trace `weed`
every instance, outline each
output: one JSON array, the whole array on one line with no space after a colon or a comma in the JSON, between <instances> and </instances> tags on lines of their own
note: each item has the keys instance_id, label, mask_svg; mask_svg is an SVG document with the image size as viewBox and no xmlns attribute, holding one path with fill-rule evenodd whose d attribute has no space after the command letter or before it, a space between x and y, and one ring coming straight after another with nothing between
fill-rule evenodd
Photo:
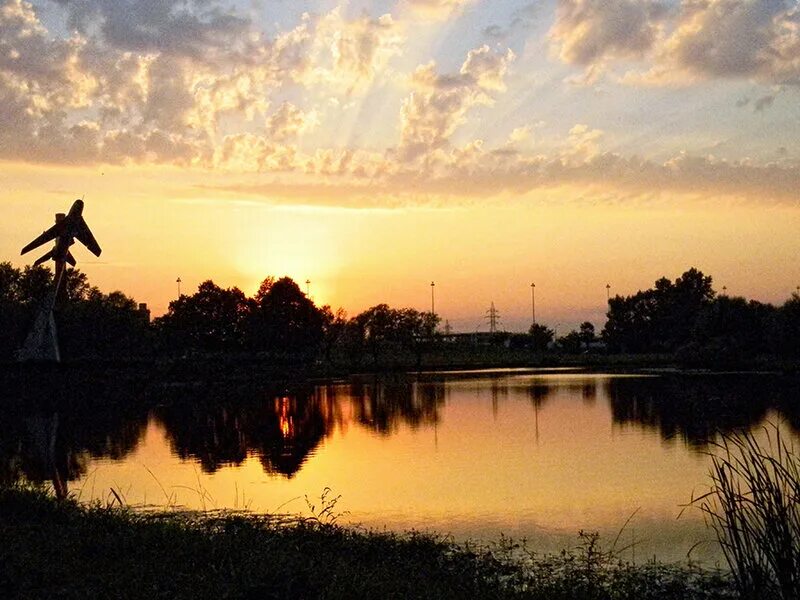
<instances>
[{"instance_id":1,"label":"weed","mask_svg":"<svg viewBox=\"0 0 800 600\"><path fill-rule=\"evenodd\" d=\"M714 531L730 568L741 597L748 600L768 600L772 599L795 600L800 597L800 458L794 448L782 438L779 426L773 424L764 428L764 441L759 441L755 434L748 432L722 436L712 452L711 487L709 492L691 501L703 511L707 523Z\"/></svg>"}]
</instances>

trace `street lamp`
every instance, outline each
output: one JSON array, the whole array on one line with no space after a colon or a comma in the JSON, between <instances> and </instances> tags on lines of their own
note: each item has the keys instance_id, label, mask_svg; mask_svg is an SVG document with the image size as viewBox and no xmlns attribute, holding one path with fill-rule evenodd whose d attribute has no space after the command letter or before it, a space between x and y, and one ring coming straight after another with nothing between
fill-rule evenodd
<instances>
[{"instance_id":1,"label":"street lamp","mask_svg":"<svg viewBox=\"0 0 800 600\"><path fill-rule=\"evenodd\" d=\"M180 277L179 276L176 280L178 293L178 298L180 298L181 294L181 283L182 281Z\"/></svg>"},{"instance_id":2,"label":"street lamp","mask_svg":"<svg viewBox=\"0 0 800 600\"><path fill-rule=\"evenodd\" d=\"M307 297L310 297L310 283L311 283L309 279L307 279L305 283L306 283L307 289Z\"/></svg>"},{"instance_id":3,"label":"street lamp","mask_svg":"<svg viewBox=\"0 0 800 600\"><path fill-rule=\"evenodd\" d=\"M430 285L431 287L431 314L435 314L435 283L432 281Z\"/></svg>"},{"instance_id":4,"label":"street lamp","mask_svg":"<svg viewBox=\"0 0 800 600\"><path fill-rule=\"evenodd\" d=\"M611 288L610 284L607 283L606 287L607 293L607 302L610 302L610 290Z\"/></svg>"},{"instance_id":5,"label":"street lamp","mask_svg":"<svg viewBox=\"0 0 800 600\"><path fill-rule=\"evenodd\" d=\"M535 314L535 283L531 282L531 290L532 312L532 325L536 325Z\"/></svg>"}]
</instances>

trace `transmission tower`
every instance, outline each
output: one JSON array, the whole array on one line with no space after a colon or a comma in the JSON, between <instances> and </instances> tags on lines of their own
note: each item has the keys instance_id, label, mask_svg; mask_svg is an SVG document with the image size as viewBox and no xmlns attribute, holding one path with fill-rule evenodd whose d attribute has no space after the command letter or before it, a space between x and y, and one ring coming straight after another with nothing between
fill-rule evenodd
<instances>
[{"instance_id":1,"label":"transmission tower","mask_svg":"<svg viewBox=\"0 0 800 600\"><path fill-rule=\"evenodd\" d=\"M486 319L489 323L490 333L497 333L497 326L500 321L500 314L495 307L492 301L490 307L486 314Z\"/></svg>"}]
</instances>

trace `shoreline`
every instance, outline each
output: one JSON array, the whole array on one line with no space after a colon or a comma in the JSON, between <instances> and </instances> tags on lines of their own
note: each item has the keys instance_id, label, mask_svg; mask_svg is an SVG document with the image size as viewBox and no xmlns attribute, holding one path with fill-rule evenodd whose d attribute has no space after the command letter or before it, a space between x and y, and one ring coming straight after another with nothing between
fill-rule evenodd
<instances>
[{"instance_id":1,"label":"shoreline","mask_svg":"<svg viewBox=\"0 0 800 600\"><path fill-rule=\"evenodd\" d=\"M734 597L731 579L723 571L700 568L691 564L666 564L655 561L634 565L605 550L595 534L581 533L579 548L554 555L535 555L522 544L506 538L488 546L458 545L441 535L415 532L397 534L349 528L336 524L336 514L323 508L310 518L247 515L239 513L138 512L113 504L83 506L70 499L60 502L39 488L0 487L0 591L11 597L105 597L110 594L126 598L520 598L537 599L584 598L718 599Z\"/></svg>"}]
</instances>

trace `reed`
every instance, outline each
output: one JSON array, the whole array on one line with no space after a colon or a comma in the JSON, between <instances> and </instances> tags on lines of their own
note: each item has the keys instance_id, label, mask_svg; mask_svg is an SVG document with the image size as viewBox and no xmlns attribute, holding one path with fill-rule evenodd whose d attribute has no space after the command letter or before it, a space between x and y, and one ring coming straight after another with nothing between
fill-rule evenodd
<instances>
[{"instance_id":1,"label":"reed","mask_svg":"<svg viewBox=\"0 0 800 600\"><path fill-rule=\"evenodd\" d=\"M707 523L713 530L725 556L741 597L747 600L800 599L800 457L793 446L781 435L780 426L772 424L755 433L746 432L723 436L710 452L712 460L710 491L692 501L703 511Z\"/></svg>"}]
</instances>

